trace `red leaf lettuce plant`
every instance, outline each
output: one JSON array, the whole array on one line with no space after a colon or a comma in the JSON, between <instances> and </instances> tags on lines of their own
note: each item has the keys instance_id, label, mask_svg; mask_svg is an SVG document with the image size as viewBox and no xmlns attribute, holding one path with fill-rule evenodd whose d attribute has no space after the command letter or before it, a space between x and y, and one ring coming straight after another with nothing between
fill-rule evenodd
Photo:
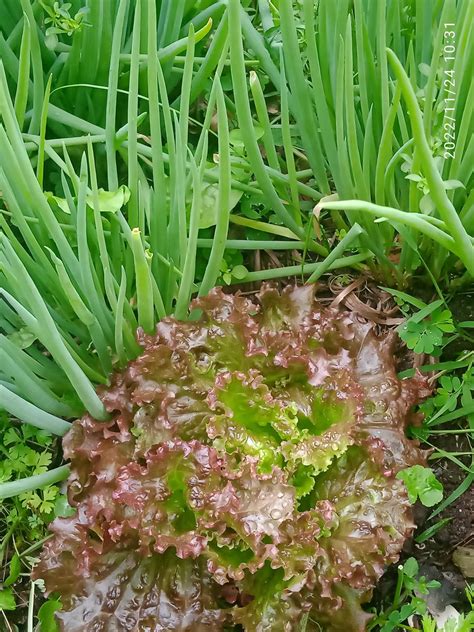
<instances>
[{"instance_id":1,"label":"red leaf lettuce plant","mask_svg":"<svg viewBox=\"0 0 474 632\"><path fill-rule=\"evenodd\" d=\"M216 291L194 303L200 319L183 323L168 317L158 324L156 336L138 336L144 352L100 394L111 418L101 423L87 415L74 423L64 442L65 456L72 461L68 495L76 515L56 520L34 576L45 579L47 591L59 591L64 609L57 615L63 630L211 631L216 630L286 631L306 629L363 630L369 617L361 608L388 563L396 561L403 544L413 528L410 506L403 483L395 477L400 469L425 461L421 450L403 434L411 407L427 393L421 377L400 381L396 376L392 336L376 337L371 324L346 311L318 306L313 287L288 287L280 293L268 285L257 295L258 302Z\"/></svg>"}]
</instances>

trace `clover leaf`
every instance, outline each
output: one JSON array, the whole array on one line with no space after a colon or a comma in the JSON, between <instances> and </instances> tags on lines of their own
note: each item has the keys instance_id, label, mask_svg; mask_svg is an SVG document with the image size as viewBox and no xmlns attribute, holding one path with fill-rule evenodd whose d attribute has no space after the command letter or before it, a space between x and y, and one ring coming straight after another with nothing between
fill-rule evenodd
<instances>
[{"instance_id":1,"label":"clover leaf","mask_svg":"<svg viewBox=\"0 0 474 632\"><path fill-rule=\"evenodd\" d=\"M445 333L451 333L455 331L455 327L453 321L451 312L443 307L445 301L439 300L425 307L413 315L402 325L398 328L398 332L401 338L409 348L413 350L417 353L433 354L439 351L443 345Z\"/></svg>"}]
</instances>

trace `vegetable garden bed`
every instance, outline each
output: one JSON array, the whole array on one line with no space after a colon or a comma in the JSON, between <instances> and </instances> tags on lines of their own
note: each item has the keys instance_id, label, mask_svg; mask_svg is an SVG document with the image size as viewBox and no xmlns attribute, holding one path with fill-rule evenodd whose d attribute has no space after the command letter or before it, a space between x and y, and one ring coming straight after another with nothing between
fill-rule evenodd
<instances>
[{"instance_id":1,"label":"vegetable garden bed","mask_svg":"<svg viewBox=\"0 0 474 632\"><path fill-rule=\"evenodd\" d=\"M474 3L470 0L374 2L363 0L2 0L0 8L0 466L0 629L10 632L208 630L271 632L423 630L427 632L464 632L474 628L473 544L474 420L473 277L474 273L473 114Z\"/></svg>"}]
</instances>

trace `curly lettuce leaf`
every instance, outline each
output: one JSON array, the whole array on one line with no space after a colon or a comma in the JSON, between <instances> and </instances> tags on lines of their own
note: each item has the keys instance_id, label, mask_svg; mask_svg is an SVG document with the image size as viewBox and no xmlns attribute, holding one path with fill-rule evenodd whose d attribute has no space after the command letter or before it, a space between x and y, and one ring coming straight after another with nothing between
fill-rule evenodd
<instances>
[{"instance_id":1,"label":"curly lettuce leaf","mask_svg":"<svg viewBox=\"0 0 474 632\"><path fill-rule=\"evenodd\" d=\"M369 459L366 450L353 446L318 479L313 493L315 503L323 501L330 503L337 518L337 526L318 540L325 554L319 558L315 566L319 596L312 611L315 619L323 623L335 616L355 617L354 613L361 609L361 604L370 598L371 590L382 575L387 565L396 561L405 541L411 534L414 528L409 500L400 481L385 475ZM350 601L341 592L341 587L352 588ZM328 630L339 630L329 626Z\"/></svg>"},{"instance_id":2,"label":"curly lettuce leaf","mask_svg":"<svg viewBox=\"0 0 474 632\"><path fill-rule=\"evenodd\" d=\"M86 630L135 630L143 632L150 630L173 632L177 630L190 631L221 631L228 616L227 611L218 605L225 604L217 585L206 570L205 561L200 558L181 560L171 551L161 555L143 556L132 548L116 547L110 542L101 544L102 550L87 573L75 573L71 565L84 556L90 557L89 548L95 549L94 538L90 536L80 542L64 534L65 538L46 545L48 561L44 560L36 570L36 574L47 574L50 590L60 592L63 608L55 614L63 631L82 632ZM74 582L67 581L74 576Z\"/></svg>"},{"instance_id":3,"label":"curly lettuce leaf","mask_svg":"<svg viewBox=\"0 0 474 632\"><path fill-rule=\"evenodd\" d=\"M34 576L44 578L48 592L60 591L63 609L57 616L63 630L76 630L79 621L96 630L232 630L237 625L260 632L291 632L305 625L308 632L320 625L329 631L361 632L368 617L362 607L388 563L396 560L413 526L406 490L395 474L402 468L425 461L425 454L404 434L412 406L428 393L423 378L398 380L391 337L375 335L372 324L338 308L322 308L314 299L314 287L263 287L256 301L215 290L193 303L201 318L183 323L168 317L158 324L155 336L137 332L144 353L98 391L111 418L101 423L88 416L74 422L64 441L64 453L72 461L68 497L77 514L56 520Z\"/></svg>"}]
</instances>

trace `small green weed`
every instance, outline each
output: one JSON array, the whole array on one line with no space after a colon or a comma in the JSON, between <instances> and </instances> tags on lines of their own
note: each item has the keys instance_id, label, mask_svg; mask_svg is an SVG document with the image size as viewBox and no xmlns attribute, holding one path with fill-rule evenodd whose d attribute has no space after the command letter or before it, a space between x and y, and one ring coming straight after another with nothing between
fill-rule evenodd
<instances>
[{"instance_id":1,"label":"small green weed","mask_svg":"<svg viewBox=\"0 0 474 632\"><path fill-rule=\"evenodd\" d=\"M14 497L3 500L0 505L0 564L3 568L0 593L0 610L14 612L20 604L18 592L22 587L21 581L23 575L29 576L34 560L28 553L47 536L47 525L58 515L68 515L71 511L66 499L57 485L49 485L42 488L23 492ZM0 483L38 475L47 472L55 458L56 444L52 436L30 425L24 424L14 424L6 413L0 413L0 449L2 457L0 464ZM43 615L38 619L42 622L41 632L55 632L56 626L53 618L49 614L51 607L49 599L44 605Z\"/></svg>"},{"instance_id":2,"label":"small green weed","mask_svg":"<svg viewBox=\"0 0 474 632\"><path fill-rule=\"evenodd\" d=\"M391 602L382 610L377 615L369 624L368 630L380 630L380 632L390 632L406 628L405 624L410 617L415 614L423 615L426 614L426 603L423 596L428 594L430 590L434 590L440 587L440 583L434 580L429 581L423 576L418 576L419 572L419 565L415 558L411 557L406 560L404 564L399 566L397 570L397 585Z\"/></svg>"},{"instance_id":3,"label":"small green weed","mask_svg":"<svg viewBox=\"0 0 474 632\"><path fill-rule=\"evenodd\" d=\"M397 478L402 480L405 484L410 502L414 504L419 499L422 504L427 507L431 507L439 503L443 497L443 486L437 479L435 475L431 469L420 465L415 465L400 471L397 475Z\"/></svg>"},{"instance_id":4,"label":"small green weed","mask_svg":"<svg viewBox=\"0 0 474 632\"><path fill-rule=\"evenodd\" d=\"M87 7L83 7L73 15L70 15L71 3L52 2L40 1L40 5L44 10L48 17L44 18L44 23L47 27L45 33L46 36L45 43L48 48L54 49L58 43L58 35L67 35L70 37L85 25L90 26L85 22L85 18L89 10Z\"/></svg>"},{"instance_id":5,"label":"small green weed","mask_svg":"<svg viewBox=\"0 0 474 632\"><path fill-rule=\"evenodd\" d=\"M460 614L456 617L450 617L441 629L432 617L426 613L421 617L421 628L422 632L471 632L474 628L474 603L473 599L474 595L474 585L466 586L465 593L470 605L470 612L464 614ZM405 627L411 632L421 629L419 628Z\"/></svg>"},{"instance_id":6,"label":"small green weed","mask_svg":"<svg viewBox=\"0 0 474 632\"><path fill-rule=\"evenodd\" d=\"M455 330L451 312L445 308L443 301L439 300L427 306L409 318L398 330L401 338L406 344L408 348L414 350L415 353L438 354L443 346L444 338L447 333L453 333Z\"/></svg>"}]
</instances>

